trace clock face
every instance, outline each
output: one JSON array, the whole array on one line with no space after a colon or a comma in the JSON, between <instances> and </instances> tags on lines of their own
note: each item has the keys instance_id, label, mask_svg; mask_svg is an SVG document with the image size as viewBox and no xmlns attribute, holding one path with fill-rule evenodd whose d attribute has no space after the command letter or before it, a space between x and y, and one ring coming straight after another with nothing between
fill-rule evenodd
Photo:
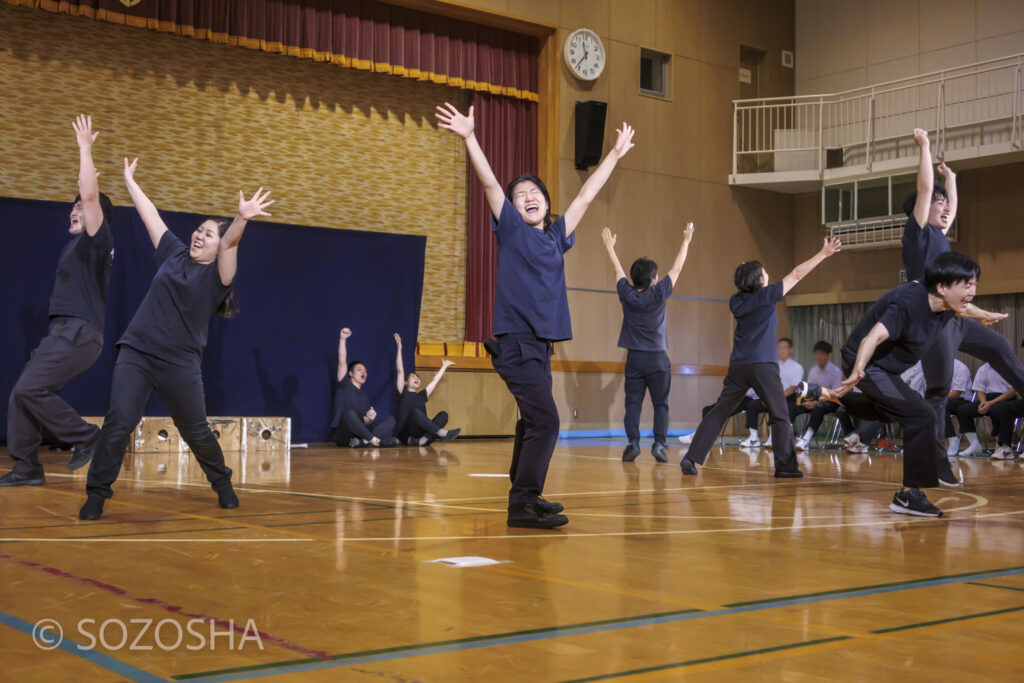
<instances>
[{"instance_id":1,"label":"clock face","mask_svg":"<svg viewBox=\"0 0 1024 683\"><path fill-rule=\"evenodd\" d=\"M603 71L606 59L604 47L597 35L588 29L579 29L570 34L564 46L564 58L571 71L580 79L590 81L597 79Z\"/></svg>"}]
</instances>

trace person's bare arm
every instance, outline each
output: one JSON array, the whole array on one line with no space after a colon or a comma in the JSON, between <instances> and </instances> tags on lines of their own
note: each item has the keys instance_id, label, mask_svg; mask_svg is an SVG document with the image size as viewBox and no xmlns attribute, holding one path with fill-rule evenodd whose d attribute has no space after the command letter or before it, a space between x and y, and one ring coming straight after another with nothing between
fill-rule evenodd
<instances>
[{"instance_id":1,"label":"person's bare arm","mask_svg":"<svg viewBox=\"0 0 1024 683\"><path fill-rule=\"evenodd\" d=\"M1013 398L1016 394L1016 390L1011 387L1001 394L991 399L983 399L979 401L978 413L983 415L988 413L992 406L996 404Z\"/></svg>"},{"instance_id":2,"label":"person's bare arm","mask_svg":"<svg viewBox=\"0 0 1024 683\"><path fill-rule=\"evenodd\" d=\"M683 241L679 251L667 275L671 280L674 288L676 284L688 254L688 250L693 237L694 227L692 222L688 222L684 230Z\"/></svg>"},{"instance_id":3,"label":"person's bare arm","mask_svg":"<svg viewBox=\"0 0 1024 683\"><path fill-rule=\"evenodd\" d=\"M394 336L397 348L396 359L396 385L398 393L402 394L405 388L405 375L403 359L403 350L401 336L396 332Z\"/></svg>"},{"instance_id":4,"label":"person's bare arm","mask_svg":"<svg viewBox=\"0 0 1024 683\"><path fill-rule=\"evenodd\" d=\"M611 176L612 172L620 159L630 150L634 147L633 140L635 130L624 121L621 128L617 130L617 139L614 146L595 170L583 184L578 194L570 204L564 214L566 237L572 235L592 202Z\"/></svg>"},{"instance_id":5,"label":"person's bare arm","mask_svg":"<svg viewBox=\"0 0 1024 683\"><path fill-rule=\"evenodd\" d=\"M602 231L602 239L606 248L609 258L615 271L616 281L627 277L615 250L615 245L617 236L611 233L610 229L606 227Z\"/></svg>"},{"instance_id":6,"label":"person's bare arm","mask_svg":"<svg viewBox=\"0 0 1024 683\"><path fill-rule=\"evenodd\" d=\"M246 200L243 191L239 191L238 213L229 227L221 237L217 259L218 271L223 285L227 286L232 283L237 271L237 248L248 221L259 216L271 216L264 210L277 200L268 200L270 190L264 193L261 186L250 200Z\"/></svg>"},{"instance_id":7,"label":"person's bare arm","mask_svg":"<svg viewBox=\"0 0 1024 683\"><path fill-rule=\"evenodd\" d=\"M879 345L890 337L889 332L885 326L879 321L860 342L853 367L848 378L842 382L840 389L835 392L835 396L840 397L852 390L864 376L867 366Z\"/></svg>"},{"instance_id":8,"label":"person's bare arm","mask_svg":"<svg viewBox=\"0 0 1024 683\"><path fill-rule=\"evenodd\" d=\"M948 232L956 216L958 205L958 199L956 175L944 162L939 164L938 169L939 174L943 176L944 180L944 186L946 190L948 199L949 219L947 227L943 231L944 234Z\"/></svg>"},{"instance_id":9,"label":"person's bare arm","mask_svg":"<svg viewBox=\"0 0 1024 683\"><path fill-rule=\"evenodd\" d=\"M920 154L917 178L917 195L913 213L916 222L922 229L926 226L933 194L934 182L934 174L928 133L925 129L915 128L913 132L914 141L920 147Z\"/></svg>"},{"instance_id":10,"label":"person's bare arm","mask_svg":"<svg viewBox=\"0 0 1024 683\"><path fill-rule=\"evenodd\" d=\"M146 228L154 248L158 247L161 239L168 229L160 216L158 211L153 203L145 194L134 179L134 173L138 163L138 158L129 163L127 156L124 160L124 180L130 196Z\"/></svg>"},{"instance_id":11,"label":"person's bare arm","mask_svg":"<svg viewBox=\"0 0 1024 683\"><path fill-rule=\"evenodd\" d=\"M447 359L443 359L441 367L430 383L426 386L427 397L429 398L442 378L448 367L454 365L455 363Z\"/></svg>"},{"instance_id":12,"label":"person's bare arm","mask_svg":"<svg viewBox=\"0 0 1024 683\"><path fill-rule=\"evenodd\" d=\"M825 238L821 250L811 258L799 265L783 278L783 294L787 294L795 285L823 261L830 256L841 251L841 243L839 238Z\"/></svg>"},{"instance_id":13,"label":"person's bare arm","mask_svg":"<svg viewBox=\"0 0 1024 683\"><path fill-rule=\"evenodd\" d=\"M73 123L80 152L80 163L78 183L81 202L84 215L84 229L90 237L94 236L100 229L104 218L99 198L98 173L95 167L92 155L92 145L99 134L92 131L92 122L91 117L80 114Z\"/></svg>"},{"instance_id":14,"label":"person's bare arm","mask_svg":"<svg viewBox=\"0 0 1024 683\"><path fill-rule=\"evenodd\" d=\"M338 353L338 360L337 381L342 381L347 373L348 369L347 358L347 340L352 334L350 329L346 327L340 331Z\"/></svg>"},{"instance_id":15,"label":"person's bare arm","mask_svg":"<svg viewBox=\"0 0 1024 683\"><path fill-rule=\"evenodd\" d=\"M489 163L474 133L475 126L474 107L470 106L468 114L464 116L452 105L446 102L444 106L437 106L435 114L439 127L451 131L464 139L470 162L484 189L486 199L491 212L495 219L499 219L505 199L504 191L497 180Z\"/></svg>"}]
</instances>

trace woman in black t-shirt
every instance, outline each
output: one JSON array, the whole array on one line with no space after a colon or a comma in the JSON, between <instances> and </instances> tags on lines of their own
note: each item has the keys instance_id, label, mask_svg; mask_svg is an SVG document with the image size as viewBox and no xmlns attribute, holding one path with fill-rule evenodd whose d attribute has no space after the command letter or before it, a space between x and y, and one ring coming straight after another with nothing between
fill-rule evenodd
<instances>
[{"instance_id":1,"label":"woman in black t-shirt","mask_svg":"<svg viewBox=\"0 0 1024 683\"><path fill-rule=\"evenodd\" d=\"M126 157L124 170L125 184L154 245L157 271L146 295L117 345L119 350L113 376L110 403L87 477L88 499L78 514L81 520L95 520L101 517L105 500L113 495L111 486L120 473L124 452L151 393L156 392L215 490L221 507L236 508L239 503L231 484L231 470L227 467L220 447L208 426L200 362L206 344L209 319L215 314L233 318L239 308L230 287L237 271L237 247L248 220L266 214L265 209L274 203L261 187L249 201L239 192L238 214L233 221L209 218L195 229L187 246L168 230L157 210L133 178L138 159L129 164Z\"/></svg>"},{"instance_id":2,"label":"woman in black t-shirt","mask_svg":"<svg viewBox=\"0 0 1024 683\"><path fill-rule=\"evenodd\" d=\"M398 396L398 405L396 419L396 429L399 440L409 446L424 446L439 438L444 443L452 441L460 435L461 429L445 430L449 417L446 411L441 411L432 418L427 416L426 403L448 368L455 363L446 358L442 360L441 368L424 390L420 378L416 372L405 373L402 355L402 342L399 333L394 333L397 346L396 365L396 385Z\"/></svg>"}]
</instances>

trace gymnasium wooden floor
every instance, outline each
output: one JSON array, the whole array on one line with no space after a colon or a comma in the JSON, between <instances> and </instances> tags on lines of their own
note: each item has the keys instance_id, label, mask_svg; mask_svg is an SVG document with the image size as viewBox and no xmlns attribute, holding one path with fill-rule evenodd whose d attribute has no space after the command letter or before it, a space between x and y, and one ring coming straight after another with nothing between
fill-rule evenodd
<instances>
[{"instance_id":1,"label":"gymnasium wooden floor","mask_svg":"<svg viewBox=\"0 0 1024 683\"><path fill-rule=\"evenodd\" d=\"M1024 462L960 461L967 487L930 493L948 515L940 520L900 517L887 510L901 467L899 456L853 456L816 450L803 459L804 481L776 481L769 473L769 453L717 448L700 476L683 479L674 447L671 465L657 466L646 452L635 465L619 462L620 441L560 441L548 478L547 497L565 502L571 525L553 533L506 529L504 521L509 441L463 441L437 448L354 451L330 448L293 451L289 461L256 453L234 462L242 508L221 511L192 463L156 456L130 462L100 523L77 521L85 477L62 468L68 454L44 453L49 478L44 488L0 489L0 655L5 680L174 681L280 680L343 681L851 680L1024 680ZM33 643L33 625L47 619L60 623L65 639L48 652ZM430 561L455 556L484 556L503 564L457 569ZM106 620L137 621L106 629L107 648L84 649ZM190 640L186 621L221 624L211 648L205 625Z\"/></svg>"}]
</instances>

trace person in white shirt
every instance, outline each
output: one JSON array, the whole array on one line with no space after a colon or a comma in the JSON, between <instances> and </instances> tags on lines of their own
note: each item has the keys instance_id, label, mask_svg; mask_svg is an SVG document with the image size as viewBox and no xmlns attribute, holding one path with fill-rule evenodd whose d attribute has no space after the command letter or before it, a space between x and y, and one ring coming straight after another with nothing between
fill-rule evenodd
<instances>
[{"instance_id":1,"label":"person in white shirt","mask_svg":"<svg viewBox=\"0 0 1024 683\"><path fill-rule=\"evenodd\" d=\"M790 421L807 411L800 409L796 402L798 389L803 380L804 370L800 364L792 358L793 350L793 341L788 338L780 338L777 343L777 349L780 378L786 399ZM753 416L753 424L757 424L758 415L768 410L761 401L751 401L750 406L756 411ZM754 447L771 443L771 436L762 444L750 443L756 436L756 431L749 440L741 443L741 447ZM748 424L751 419L751 414L748 410Z\"/></svg>"},{"instance_id":2,"label":"person in white shirt","mask_svg":"<svg viewBox=\"0 0 1024 683\"><path fill-rule=\"evenodd\" d=\"M924 372L922 367L922 363L919 361L901 374L901 379L912 389L920 395L924 397L927 387L927 383L924 376Z\"/></svg>"},{"instance_id":3,"label":"person in white shirt","mask_svg":"<svg viewBox=\"0 0 1024 683\"><path fill-rule=\"evenodd\" d=\"M961 406L957 413L957 417L961 434L967 437L969 444L967 448L959 453L959 457L968 457L982 453L982 448L976 432L975 419L988 414L991 407L998 403L1011 399L1015 396L1016 392L987 362L977 371L972 387L975 393L974 401Z\"/></svg>"},{"instance_id":4,"label":"person in white shirt","mask_svg":"<svg viewBox=\"0 0 1024 683\"><path fill-rule=\"evenodd\" d=\"M945 427L945 435L947 443L947 456L956 456L960 445L960 437L956 432L952 419L960 408L970 403L972 392L972 377L969 369L961 360L954 359L952 381L946 404Z\"/></svg>"},{"instance_id":5,"label":"person in white shirt","mask_svg":"<svg viewBox=\"0 0 1024 683\"><path fill-rule=\"evenodd\" d=\"M829 342L823 340L816 343L813 349L815 360L815 366L810 369L807 375L807 383L816 384L831 390L837 390L845 378L839 368L831 362L833 347ZM840 406L836 402L826 401L804 401L798 408L797 416L803 412L811 412L807 428L795 445L797 450L806 451L810 442L823 422L825 415L836 412Z\"/></svg>"}]
</instances>

